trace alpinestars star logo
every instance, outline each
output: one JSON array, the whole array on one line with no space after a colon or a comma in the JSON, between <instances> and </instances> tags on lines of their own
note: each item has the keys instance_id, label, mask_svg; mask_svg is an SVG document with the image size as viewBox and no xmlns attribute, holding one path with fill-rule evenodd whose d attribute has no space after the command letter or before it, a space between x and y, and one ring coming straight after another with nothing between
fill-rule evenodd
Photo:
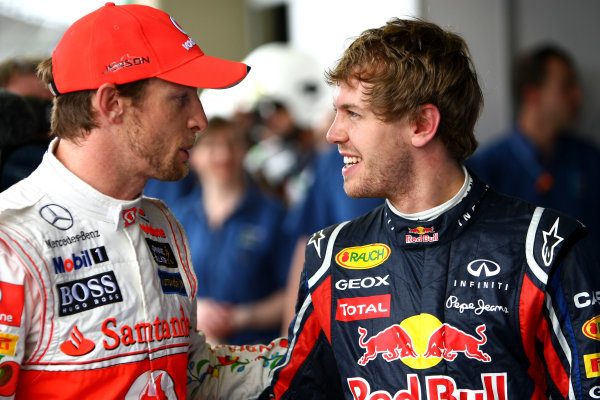
<instances>
[{"instance_id":1,"label":"alpinestars star logo","mask_svg":"<svg viewBox=\"0 0 600 400\"><path fill-rule=\"evenodd\" d=\"M307 246L313 245L319 256L319 258L321 258L320 249L320 241L325 238L325 236L322 232L322 230L313 234L307 243Z\"/></svg>"},{"instance_id":2,"label":"alpinestars star logo","mask_svg":"<svg viewBox=\"0 0 600 400\"><path fill-rule=\"evenodd\" d=\"M554 255L554 250L556 246L562 242L564 238L557 235L558 228L559 224L559 218L557 218L551 229L548 232L544 231L543 232L544 243L542 247L542 258L546 266L549 266L553 259Z\"/></svg>"}]
</instances>

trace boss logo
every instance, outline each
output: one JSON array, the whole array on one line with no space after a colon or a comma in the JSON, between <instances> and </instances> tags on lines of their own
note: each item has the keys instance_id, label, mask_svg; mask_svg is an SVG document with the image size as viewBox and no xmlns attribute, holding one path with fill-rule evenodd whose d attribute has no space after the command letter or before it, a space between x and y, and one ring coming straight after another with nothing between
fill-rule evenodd
<instances>
[{"instance_id":1,"label":"boss logo","mask_svg":"<svg viewBox=\"0 0 600 400\"><path fill-rule=\"evenodd\" d=\"M368 288L382 286L389 286L389 283L387 281L389 275L382 277L378 276L372 277L366 277L361 279L357 279L359 278L347 280L343 279L337 281L335 285L336 289L341 290L351 289Z\"/></svg>"},{"instance_id":2,"label":"boss logo","mask_svg":"<svg viewBox=\"0 0 600 400\"><path fill-rule=\"evenodd\" d=\"M114 274L111 270L107 272L84 278L56 285L59 295L59 316L66 316L93 309L97 307L122 301L121 292Z\"/></svg>"}]
</instances>

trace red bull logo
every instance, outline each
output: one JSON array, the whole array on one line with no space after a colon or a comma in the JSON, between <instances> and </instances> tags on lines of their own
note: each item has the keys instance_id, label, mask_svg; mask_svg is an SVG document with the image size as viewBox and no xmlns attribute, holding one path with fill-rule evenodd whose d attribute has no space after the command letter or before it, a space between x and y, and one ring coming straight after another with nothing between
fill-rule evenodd
<instances>
[{"instance_id":1,"label":"red bull logo","mask_svg":"<svg viewBox=\"0 0 600 400\"><path fill-rule=\"evenodd\" d=\"M335 258L337 263L344 268L353 269L367 269L375 267L383 263L389 258L391 251L387 245L380 243L373 244L345 248L338 253Z\"/></svg>"},{"instance_id":2,"label":"red bull logo","mask_svg":"<svg viewBox=\"0 0 600 400\"><path fill-rule=\"evenodd\" d=\"M430 233L435 233L434 229L433 227L429 228L428 228L420 226L419 227L413 228L409 228L408 231L409 234L413 234L422 235Z\"/></svg>"},{"instance_id":3,"label":"red bull logo","mask_svg":"<svg viewBox=\"0 0 600 400\"><path fill-rule=\"evenodd\" d=\"M408 233L405 237L406 243L420 243L437 242L439 239L439 235L435 231L433 227L425 227L419 226L415 228L409 228ZM416 237L412 235L417 235Z\"/></svg>"},{"instance_id":4,"label":"red bull logo","mask_svg":"<svg viewBox=\"0 0 600 400\"><path fill-rule=\"evenodd\" d=\"M411 337L406 332L399 324L395 324L380 332L366 341L364 340L367 334L366 328L358 327L359 336L359 345L366 350L362 357L358 360L358 364L364 366L370 361L376 358L378 353L383 353L382 357L388 362L407 357L417 358L418 356L414 349Z\"/></svg>"},{"instance_id":5,"label":"red bull logo","mask_svg":"<svg viewBox=\"0 0 600 400\"><path fill-rule=\"evenodd\" d=\"M445 323L431 334L428 343L427 350L423 356L426 358L435 357L443 357L445 360L452 361L457 357L457 353L462 352L466 357L479 360L483 362L487 362L491 361L491 357L487 354L481 351L479 347L487 342L487 338L484 333L486 328L484 324L477 326L476 331L481 338L478 339L446 323Z\"/></svg>"},{"instance_id":6,"label":"red bull logo","mask_svg":"<svg viewBox=\"0 0 600 400\"><path fill-rule=\"evenodd\" d=\"M443 375L429 376L425 377L424 387L426 394L425 398L421 396L421 382L416 374L407 374L407 389L398 390L394 395L384 390L378 390L372 391L369 382L363 378L357 377L348 378L347 382L354 400L419 400L423 399L432 400L507 400L507 373L490 373L481 375L483 389L462 389L458 388L453 378Z\"/></svg>"},{"instance_id":7,"label":"red bull logo","mask_svg":"<svg viewBox=\"0 0 600 400\"><path fill-rule=\"evenodd\" d=\"M423 369L430 368L438 364L441 360L454 361L459 355L483 362L491 362L491 357L481 349L487 342L484 324L478 326L475 330L478 337L465 332L447 323L442 324L437 318L429 314L421 314L406 319L399 324L392 325L366 340L367 332L363 327L358 327L359 339L359 346L365 350L364 354L360 357L357 363L362 366L375 359L378 354L382 354L382 358L388 362L399 360L413 369Z\"/></svg>"}]
</instances>

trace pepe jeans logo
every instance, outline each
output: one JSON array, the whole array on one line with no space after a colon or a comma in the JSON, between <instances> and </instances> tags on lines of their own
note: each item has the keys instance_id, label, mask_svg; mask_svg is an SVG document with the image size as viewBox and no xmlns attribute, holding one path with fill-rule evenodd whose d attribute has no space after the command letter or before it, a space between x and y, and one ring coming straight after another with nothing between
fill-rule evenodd
<instances>
[{"instance_id":1,"label":"pepe jeans logo","mask_svg":"<svg viewBox=\"0 0 600 400\"><path fill-rule=\"evenodd\" d=\"M63 230L67 230L73 226L73 218L70 212L65 208L59 205L55 204L48 204L40 209L39 213L42 218L51 225L58 229Z\"/></svg>"},{"instance_id":2,"label":"pepe jeans logo","mask_svg":"<svg viewBox=\"0 0 600 400\"><path fill-rule=\"evenodd\" d=\"M467 271L472 275L476 277L480 277L482 272L484 273L484 277L489 277L497 275L501 269L499 265L495 262L490 260L483 259L479 259L470 262L467 267Z\"/></svg>"}]
</instances>

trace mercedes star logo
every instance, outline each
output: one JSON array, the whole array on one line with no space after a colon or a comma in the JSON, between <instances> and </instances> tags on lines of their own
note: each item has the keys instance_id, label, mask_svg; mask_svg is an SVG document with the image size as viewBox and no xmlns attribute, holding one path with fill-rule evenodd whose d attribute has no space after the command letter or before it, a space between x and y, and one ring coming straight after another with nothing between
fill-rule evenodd
<instances>
[{"instance_id":1,"label":"mercedes star logo","mask_svg":"<svg viewBox=\"0 0 600 400\"><path fill-rule=\"evenodd\" d=\"M55 204L48 204L40 209L39 212L40 215L43 219L56 228L62 230L67 230L73 226L73 218L70 212L65 208L59 205Z\"/></svg>"}]
</instances>

